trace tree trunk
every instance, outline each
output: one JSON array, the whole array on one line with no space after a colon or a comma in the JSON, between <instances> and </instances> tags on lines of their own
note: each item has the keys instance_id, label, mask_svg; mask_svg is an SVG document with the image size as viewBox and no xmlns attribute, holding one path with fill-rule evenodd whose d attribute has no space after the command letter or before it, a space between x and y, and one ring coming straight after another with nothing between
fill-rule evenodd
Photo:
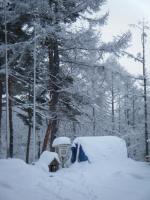
<instances>
[{"instance_id":1,"label":"tree trunk","mask_svg":"<svg viewBox=\"0 0 150 200\"><path fill-rule=\"evenodd\" d=\"M146 74L145 59L145 25L143 21L143 28L142 39L143 55L143 76L144 80L143 78L144 88L144 119L145 123L144 121L145 129L145 156L148 156L149 155L149 151L148 136L148 132L147 117L148 113L147 112L147 83Z\"/></svg>"},{"instance_id":2,"label":"tree trunk","mask_svg":"<svg viewBox=\"0 0 150 200\"><path fill-rule=\"evenodd\" d=\"M119 132L120 135L121 131L121 107L120 103L121 105L120 94L120 90L119 92L119 103L118 101L119 107L118 119L119 123L118 121L119 125L119 128L118 126Z\"/></svg>"},{"instance_id":3,"label":"tree trunk","mask_svg":"<svg viewBox=\"0 0 150 200\"><path fill-rule=\"evenodd\" d=\"M2 135L1 134L1 129L2 115L2 91L3 87L2 84L2 80L0 80L0 153L1 151L2 142L1 139Z\"/></svg>"},{"instance_id":4,"label":"tree trunk","mask_svg":"<svg viewBox=\"0 0 150 200\"><path fill-rule=\"evenodd\" d=\"M133 93L132 106L132 122L133 120L132 125L133 129L135 129L135 97L134 90L133 88Z\"/></svg>"},{"instance_id":5,"label":"tree trunk","mask_svg":"<svg viewBox=\"0 0 150 200\"><path fill-rule=\"evenodd\" d=\"M28 131L27 144L26 153L26 163L29 163L30 147L31 136L32 124L32 110L29 106L28 111L28 120L29 118ZM29 83L29 90L28 97L28 101L31 102L31 83Z\"/></svg>"},{"instance_id":6,"label":"tree trunk","mask_svg":"<svg viewBox=\"0 0 150 200\"><path fill-rule=\"evenodd\" d=\"M127 82L126 88L127 86L126 90L127 90L126 96L127 100L127 103L126 116L127 114L126 118L127 116L127 121L128 127L130 125L129 112L130 111L129 108L129 87Z\"/></svg>"},{"instance_id":7,"label":"tree trunk","mask_svg":"<svg viewBox=\"0 0 150 200\"><path fill-rule=\"evenodd\" d=\"M50 39L48 48L49 52L49 88L50 94L49 92L50 97L49 106L49 110L51 113L50 119L49 120L48 125L44 139L42 150L42 152L46 150L49 142L50 142L50 147L52 151L52 143L56 135L57 129L57 105L59 96L58 91L59 87L58 86L58 82L59 76L58 78L59 72L59 62L58 45L57 40Z\"/></svg>"},{"instance_id":8,"label":"tree trunk","mask_svg":"<svg viewBox=\"0 0 150 200\"><path fill-rule=\"evenodd\" d=\"M114 125L115 122L115 118L114 120L115 116L114 105L114 75L112 71L112 86L111 90L112 102L112 135L114 135L115 127L115 123Z\"/></svg>"},{"instance_id":9,"label":"tree trunk","mask_svg":"<svg viewBox=\"0 0 150 200\"><path fill-rule=\"evenodd\" d=\"M41 141L39 139L38 144L38 160L40 158L41 150Z\"/></svg>"},{"instance_id":10,"label":"tree trunk","mask_svg":"<svg viewBox=\"0 0 150 200\"><path fill-rule=\"evenodd\" d=\"M9 124L10 132L10 136L9 141L10 139L9 144L9 155L12 159L13 155L13 147L14 149L13 142L13 120L12 105L12 81L10 77L9 76L8 85L9 99Z\"/></svg>"},{"instance_id":11,"label":"tree trunk","mask_svg":"<svg viewBox=\"0 0 150 200\"><path fill-rule=\"evenodd\" d=\"M49 122L46 133L44 139L42 150L42 152L46 150L49 143L50 145L50 150L53 151L54 149L52 147L52 143L55 138L57 130L57 117L56 115L56 119L53 119L49 120Z\"/></svg>"},{"instance_id":12,"label":"tree trunk","mask_svg":"<svg viewBox=\"0 0 150 200\"><path fill-rule=\"evenodd\" d=\"M129 86L127 81L125 87L126 87L125 94L125 121L128 126L130 125L130 121L129 110L130 112L129 107Z\"/></svg>"},{"instance_id":13,"label":"tree trunk","mask_svg":"<svg viewBox=\"0 0 150 200\"><path fill-rule=\"evenodd\" d=\"M26 163L29 163L29 157L30 151L30 147L31 133L31 124L29 124L28 134L27 143L26 156Z\"/></svg>"},{"instance_id":14,"label":"tree trunk","mask_svg":"<svg viewBox=\"0 0 150 200\"><path fill-rule=\"evenodd\" d=\"M73 137L74 139L76 136L76 122L74 121L73 120L72 125Z\"/></svg>"},{"instance_id":15,"label":"tree trunk","mask_svg":"<svg viewBox=\"0 0 150 200\"><path fill-rule=\"evenodd\" d=\"M93 106L93 136L95 136L96 128L96 123L95 112L95 108Z\"/></svg>"}]
</instances>

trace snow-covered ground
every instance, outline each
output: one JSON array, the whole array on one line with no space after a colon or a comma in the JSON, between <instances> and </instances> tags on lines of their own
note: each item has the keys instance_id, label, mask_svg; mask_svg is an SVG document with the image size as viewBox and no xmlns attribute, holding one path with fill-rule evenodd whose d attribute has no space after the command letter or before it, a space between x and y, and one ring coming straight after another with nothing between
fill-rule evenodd
<instances>
[{"instance_id":1,"label":"snow-covered ground","mask_svg":"<svg viewBox=\"0 0 150 200\"><path fill-rule=\"evenodd\" d=\"M17 159L4 159L0 160L0 200L70 200L150 200L150 165L146 163L138 162L132 160L126 157L120 158L118 155L118 159L106 159L104 158L90 163L88 162L76 163L72 165L68 168L62 169L55 173L50 173L44 170L36 165L27 165L24 161ZM123 150L120 145L120 148L118 148L118 152ZM113 155L109 148L111 158L113 158ZM106 142L104 146L106 147Z\"/></svg>"}]
</instances>

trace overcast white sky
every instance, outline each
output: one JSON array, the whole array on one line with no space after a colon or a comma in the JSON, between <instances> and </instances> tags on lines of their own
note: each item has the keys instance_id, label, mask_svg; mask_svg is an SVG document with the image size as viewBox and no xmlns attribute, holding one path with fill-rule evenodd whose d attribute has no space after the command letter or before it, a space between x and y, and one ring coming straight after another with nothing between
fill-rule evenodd
<instances>
[{"instance_id":1,"label":"overcast white sky","mask_svg":"<svg viewBox=\"0 0 150 200\"><path fill-rule=\"evenodd\" d=\"M129 27L129 24L136 24L136 23L144 18L146 21L150 22L150 0L107 0L107 4L105 7L107 11L108 9L110 14L107 26L104 28L103 32L103 36L104 40L108 41L112 38L113 34L114 36L118 34L122 33L130 29L133 34L132 43L132 47L130 47L128 51L135 54L141 51L140 32L139 30ZM138 63L126 58L124 58L120 60L121 64L124 65L128 72L132 73L133 74L141 74L142 72L142 66ZM150 31L146 32L149 34L149 39L147 40L146 49L147 65L147 69L150 70Z\"/></svg>"}]
</instances>

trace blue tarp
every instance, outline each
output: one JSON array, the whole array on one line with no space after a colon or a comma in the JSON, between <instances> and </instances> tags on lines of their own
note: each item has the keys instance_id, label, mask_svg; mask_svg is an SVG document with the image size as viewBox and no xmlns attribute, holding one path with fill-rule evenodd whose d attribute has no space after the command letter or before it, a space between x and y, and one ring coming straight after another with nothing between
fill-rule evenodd
<instances>
[{"instance_id":1,"label":"blue tarp","mask_svg":"<svg viewBox=\"0 0 150 200\"><path fill-rule=\"evenodd\" d=\"M77 160L79 162L88 161L88 158L83 149L81 145L80 144L79 150L79 154ZM71 148L72 152L71 162L74 163L76 160L78 145L79 144L75 144L75 145L76 146Z\"/></svg>"},{"instance_id":2,"label":"blue tarp","mask_svg":"<svg viewBox=\"0 0 150 200\"><path fill-rule=\"evenodd\" d=\"M75 143L75 147L71 147L72 152L71 161L73 164L76 160L77 150L78 145L76 144Z\"/></svg>"}]
</instances>

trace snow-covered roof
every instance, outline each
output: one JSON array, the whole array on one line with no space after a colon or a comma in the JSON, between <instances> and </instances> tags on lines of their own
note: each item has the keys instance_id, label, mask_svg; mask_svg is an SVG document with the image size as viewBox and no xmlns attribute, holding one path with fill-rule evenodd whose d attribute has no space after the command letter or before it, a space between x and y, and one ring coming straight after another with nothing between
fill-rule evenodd
<instances>
[{"instance_id":1,"label":"snow-covered roof","mask_svg":"<svg viewBox=\"0 0 150 200\"><path fill-rule=\"evenodd\" d=\"M118 137L114 136L96 136L92 137L88 136L90 137L80 137L76 138L73 142L73 146L75 146L75 144L79 144L83 146L82 147L85 153L88 157L89 161L93 162L97 160L119 160L127 158L127 151L126 144L124 140Z\"/></svg>"},{"instance_id":2,"label":"snow-covered roof","mask_svg":"<svg viewBox=\"0 0 150 200\"><path fill-rule=\"evenodd\" d=\"M59 158L57 153L54 152L44 151L41 155L38 161L39 163L43 163L47 165L49 165L55 158L59 163Z\"/></svg>"},{"instance_id":3,"label":"snow-covered roof","mask_svg":"<svg viewBox=\"0 0 150 200\"><path fill-rule=\"evenodd\" d=\"M70 138L66 137L60 137L56 138L53 142L52 147L55 147L59 145L64 144L70 145L71 143Z\"/></svg>"},{"instance_id":4,"label":"snow-covered roof","mask_svg":"<svg viewBox=\"0 0 150 200\"><path fill-rule=\"evenodd\" d=\"M44 151L41 155L39 159L36 163L36 166L44 170L44 171L48 171L48 165L55 159L60 163L59 159L58 154L54 152Z\"/></svg>"}]
</instances>

